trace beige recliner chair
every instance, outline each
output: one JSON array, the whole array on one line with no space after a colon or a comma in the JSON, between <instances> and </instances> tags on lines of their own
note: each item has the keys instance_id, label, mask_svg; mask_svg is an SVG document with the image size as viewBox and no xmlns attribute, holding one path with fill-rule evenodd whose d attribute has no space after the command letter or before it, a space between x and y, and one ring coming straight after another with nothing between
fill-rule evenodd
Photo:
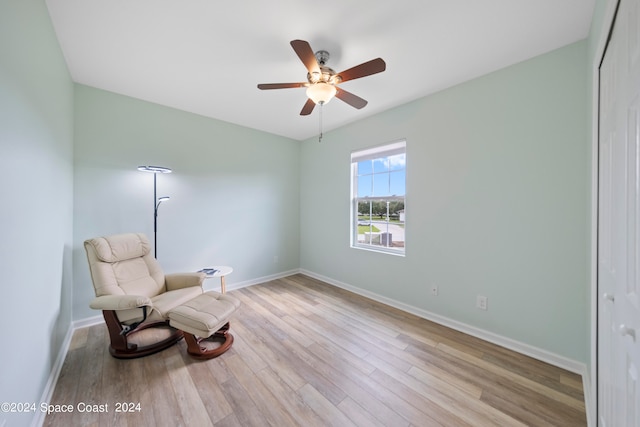
<instances>
[{"instance_id":1,"label":"beige recliner chair","mask_svg":"<svg viewBox=\"0 0 640 427\"><path fill-rule=\"evenodd\" d=\"M160 351L178 342L184 335L182 330L171 327L169 323L171 310L180 306L187 307L187 303L198 300L203 293L202 283L206 276L204 273L196 273L164 274L160 266L151 253L151 246L145 234L130 233L89 239L84 242L96 297L90 304L91 308L103 311L103 315L110 335L110 354L117 358L132 358L144 356ZM209 300L223 308L218 317L229 316L240 304L234 298L221 294L208 292ZM211 326L226 340L231 340L225 345L230 346L233 338L228 332L228 319L216 317L216 324Z\"/></svg>"}]
</instances>

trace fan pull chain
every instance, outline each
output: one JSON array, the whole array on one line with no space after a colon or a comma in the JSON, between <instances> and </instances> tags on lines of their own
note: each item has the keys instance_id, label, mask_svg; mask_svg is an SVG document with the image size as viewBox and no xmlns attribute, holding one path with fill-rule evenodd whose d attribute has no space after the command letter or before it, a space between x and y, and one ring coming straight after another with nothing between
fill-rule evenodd
<instances>
[{"instance_id":1,"label":"fan pull chain","mask_svg":"<svg viewBox=\"0 0 640 427\"><path fill-rule=\"evenodd\" d=\"M324 102L320 102L319 117L319 136L318 141L319 143L322 141L323 135L322 130L322 126L323 108Z\"/></svg>"}]
</instances>

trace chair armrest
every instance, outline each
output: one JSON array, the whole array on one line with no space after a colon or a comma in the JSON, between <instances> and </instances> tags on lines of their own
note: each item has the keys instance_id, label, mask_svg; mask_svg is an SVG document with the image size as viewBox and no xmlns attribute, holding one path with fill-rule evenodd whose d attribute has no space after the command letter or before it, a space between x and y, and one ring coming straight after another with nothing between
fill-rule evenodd
<instances>
[{"instance_id":1,"label":"chair armrest","mask_svg":"<svg viewBox=\"0 0 640 427\"><path fill-rule=\"evenodd\" d=\"M196 272L191 273L181 273L165 274L165 283L168 291L190 287L194 286L198 286L202 287L202 283L206 277L206 273Z\"/></svg>"},{"instance_id":2,"label":"chair armrest","mask_svg":"<svg viewBox=\"0 0 640 427\"><path fill-rule=\"evenodd\" d=\"M146 306L151 306L152 302L148 297L135 295L107 295L98 297L91 301L90 306L92 309L101 310L120 310L131 309Z\"/></svg>"}]
</instances>

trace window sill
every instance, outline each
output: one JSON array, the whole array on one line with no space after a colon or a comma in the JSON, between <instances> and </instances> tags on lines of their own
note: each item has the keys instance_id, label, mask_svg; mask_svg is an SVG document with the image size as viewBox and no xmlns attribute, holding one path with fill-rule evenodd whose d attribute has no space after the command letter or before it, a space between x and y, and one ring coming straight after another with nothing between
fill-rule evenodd
<instances>
[{"instance_id":1,"label":"window sill","mask_svg":"<svg viewBox=\"0 0 640 427\"><path fill-rule=\"evenodd\" d=\"M371 252L373 252L401 257L405 257L406 252L400 252L396 250L391 249L387 249L383 247L379 247L367 245L352 244L350 248L360 250Z\"/></svg>"}]
</instances>

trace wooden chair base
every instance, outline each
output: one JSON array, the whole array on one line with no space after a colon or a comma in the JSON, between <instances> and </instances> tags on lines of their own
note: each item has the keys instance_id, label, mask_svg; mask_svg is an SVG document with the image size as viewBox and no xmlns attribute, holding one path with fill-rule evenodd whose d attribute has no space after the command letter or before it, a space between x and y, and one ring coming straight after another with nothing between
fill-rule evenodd
<instances>
[{"instance_id":1,"label":"wooden chair base","mask_svg":"<svg viewBox=\"0 0 640 427\"><path fill-rule=\"evenodd\" d=\"M182 331L169 326L167 322L154 322L141 325L134 330L128 333L122 334L123 328L118 319L115 311L103 311L103 315L109 332L111 343L109 349L110 354L115 358L122 359L129 359L147 356L156 353L172 346L182 339L184 335ZM168 330L169 336L161 340L145 345L140 345L130 342L130 338L132 338L138 333L145 330L159 327L164 328Z\"/></svg>"},{"instance_id":2,"label":"wooden chair base","mask_svg":"<svg viewBox=\"0 0 640 427\"><path fill-rule=\"evenodd\" d=\"M187 352L193 357L197 359L204 360L217 357L227 351L232 346L234 338L232 334L228 332L229 328L229 323L228 323L209 337L203 338L197 337L190 333L184 331L184 337L187 344Z\"/></svg>"},{"instance_id":3,"label":"wooden chair base","mask_svg":"<svg viewBox=\"0 0 640 427\"><path fill-rule=\"evenodd\" d=\"M201 338L194 335L169 326L168 322L154 322L140 325L134 330L128 333L122 333L123 327L119 321L115 312L104 310L103 314L109 333L111 343L109 349L110 354L115 358L124 359L130 359L147 356L161 351L174 345L184 337L187 344L187 352L196 359L209 359L214 358L224 353L232 346L234 339L233 335L229 332L229 322L209 337ZM145 345L139 345L130 341L138 332L159 327L166 329L169 334L167 338Z\"/></svg>"}]
</instances>

